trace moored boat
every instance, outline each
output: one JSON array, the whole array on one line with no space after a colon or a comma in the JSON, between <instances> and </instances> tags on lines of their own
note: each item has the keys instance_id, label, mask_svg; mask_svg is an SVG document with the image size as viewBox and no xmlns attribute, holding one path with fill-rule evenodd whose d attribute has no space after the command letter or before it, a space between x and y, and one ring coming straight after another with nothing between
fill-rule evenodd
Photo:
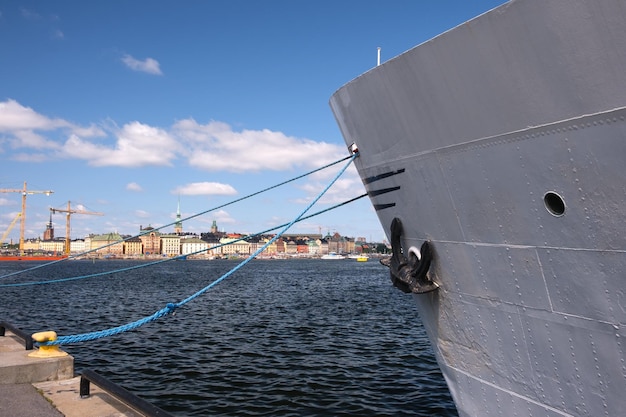
<instances>
[{"instance_id":1,"label":"moored boat","mask_svg":"<svg viewBox=\"0 0 626 417\"><path fill-rule=\"evenodd\" d=\"M332 95L330 104L347 144L360 153L354 161L394 252L388 263L393 283L404 291L412 294L460 416L617 416L626 411L626 344L626 281L622 275L626 267L626 191L626 82L626 9L622 0L513 0L402 54L351 81Z\"/></svg>"},{"instance_id":2,"label":"moored boat","mask_svg":"<svg viewBox=\"0 0 626 417\"><path fill-rule=\"evenodd\" d=\"M367 262L369 258L367 255L363 254L355 254L351 255L348 255L349 259L353 259L357 261L358 262Z\"/></svg>"},{"instance_id":3,"label":"moored boat","mask_svg":"<svg viewBox=\"0 0 626 417\"><path fill-rule=\"evenodd\" d=\"M338 254L334 252L331 252L331 253L323 255L320 259L325 260L341 260L346 258L345 256Z\"/></svg>"}]
</instances>

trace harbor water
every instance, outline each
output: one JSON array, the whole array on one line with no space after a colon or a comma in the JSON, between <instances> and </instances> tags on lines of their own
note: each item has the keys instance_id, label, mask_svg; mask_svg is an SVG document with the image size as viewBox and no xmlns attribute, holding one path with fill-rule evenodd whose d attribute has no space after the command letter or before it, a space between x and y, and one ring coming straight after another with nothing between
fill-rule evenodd
<instances>
[{"instance_id":1,"label":"harbor water","mask_svg":"<svg viewBox=\"0 0 626 417\"><path fill-rule=\"evenodd\" d=\"M178 416L458 416L411 298L391 286L387 269L375 261L293 259L289 260L254 260L201 296L170 315L131 332L63 347L75 358L76 373L86 368L96 371L135 394ZM53 329L61 336L106 329L131 322L152 314L170 302L179 302L224 274L238 263L232 260L169 262L117 274L51 284L20 287L0 287L0 317L30 333ZM63 262L0 280L0 284L60 279L137 265L139 261L80 261ZM33 263L1 262L0 275L33 267Z\"/></svg>"}]
</instances>

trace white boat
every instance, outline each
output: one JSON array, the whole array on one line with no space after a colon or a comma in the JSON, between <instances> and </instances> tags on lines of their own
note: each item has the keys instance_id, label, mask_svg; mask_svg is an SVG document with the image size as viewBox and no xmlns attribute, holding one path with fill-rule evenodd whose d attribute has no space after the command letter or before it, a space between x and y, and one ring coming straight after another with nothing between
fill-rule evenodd
<instances>
[{"instance_id":1,"label":"white boat","mask_svg":"<svg viewBox=\"0 0 626 417\"><path fill-rule=\"evenodd\" d=\"M410 50L349 82L332 96L330 103L346 143L359 153L355 163L373 205L394 249L389 264L392 281L403 291L412 293L436 356L460 416L626 416L626 3L622 0L513 0Z\"/></svg>"},{"instance_id":2,"label":"white boat","mask_svg":"<svg viewBox=\"0 0 626 417\"><path fill-rule=\"evenodd\" d=\"M327 260L338 260L345 259L345 256L338 254L334 252L331 252L331 253L323 255L320 259Z\"/></svg>"}]
</instances>

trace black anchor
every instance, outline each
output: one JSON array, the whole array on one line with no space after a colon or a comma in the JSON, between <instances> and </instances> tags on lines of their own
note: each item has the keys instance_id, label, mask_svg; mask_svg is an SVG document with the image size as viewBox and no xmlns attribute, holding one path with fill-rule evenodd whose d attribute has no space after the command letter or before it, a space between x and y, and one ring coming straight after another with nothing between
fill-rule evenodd
<instances>
[{"instance_id":1,"label":"black anchor","mask_svg":"<svg viewBox=\"0 0 626 417\"><path fill-rule=\"evenodd\" d=\"M439 285L429 279L427 275L432 259L432 253L430 245L427 240L421 245L420 252L420 259L412 256L410 260L403 254L401 242L401 238L403 231L402 223L399 218L393 218L391 225L391 237L392 255L390 259L381 260L382 264L390 268L390 277L393 285L406 293L416 293L420 294L430 292L439 288Z\"/></svg>"}]
</instances>

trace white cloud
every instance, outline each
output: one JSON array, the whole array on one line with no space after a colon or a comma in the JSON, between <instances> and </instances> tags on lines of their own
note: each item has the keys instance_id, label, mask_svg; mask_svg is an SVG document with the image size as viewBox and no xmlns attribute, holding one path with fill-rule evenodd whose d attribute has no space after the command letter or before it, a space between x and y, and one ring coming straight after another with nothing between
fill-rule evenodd
<instances>
[{"instance_id":1,"label":"white cloud","mask_svg":"<svg viewBox=\"0 0 626 417\"><path fill-rule=\"evenodd\" d=\"M20 11L23 17L27 20L39 20L41 19L41 15L29 9L23 8L21 8Z\"/></svg>"},{"instance_id":2,"label":"white cloud","mask_svg":"<svg viewBox=\"0 0 626 417\"><path fill-rule=\"evenodd\" d=\"M31 130L18 130L13 132L13 139L9 142L13 148L21 148L44 149L59 149L59 144L51 140L46 139L45 137Z\"/></svg>"},{"instance_id":3,"label":"white cloud","mask_svg":"<svg viewBox=\"0 0 626 417\"><path fill-rule=\"evenodd\" d=\"M71 128L71 132L79 136L86 137L103 137L107 134L100 128L93 125L88 127L84 127L73 125Z\"/></svg>"},{"instance_id":4,"label":"white cloud","mask_svg":"<svg viewBox=\"0 0 626 417\"><path fill-rule=\"evenodd\" d=\"M130 191L139 192L143 191L142 187L138 184L134 182L132 182L126 185L126 189Z\"/></svg>"},{"instance_id":5,"label":"white cloud","mask_svg":"<svg viewBox=\"0 0 626 417\"><path fill-rule=\"evenodd\" d=\"M9 154L10 158L25 161L38 161L65 158L84 160L90 165L101 167L108 166L131 167L154 166L172 166L177 158L185 159L190 166L206 171L256 172L265 170L276 171L298 170L319 167L346 155L346 150L343 146L290 136L283 133L266 129L234 131L228 124L216 121L201 125L192 119L180 120L170 127L155 127L136 121L125 124L120 128L113 122L102 121L99 125L79 126L59 118L49 118L13 100L0 102L0 139L4 146L3 152L8 152L8 147L25 149L20 155ZM90 140L97 137L105 140Z\"/></svg>"},{"instance_id":6,"label":"white cloud","mask_svg":"<svg viewBox=\"0 0 626 417\"><path fill-rule=\"evenodd\" d=\"M195 182L197 183L192 183L178 187L172 191L172 194L185 195L233 195L238 192L231 186L227 184L218 183L214 182Z\"/></svg>"},{"instance_id":7,"label":"white cloud","mask_svg":"<svg viewBox=\"0 0 626 417\"><path fill-rule=\"evenodd\" d=\"M86 137L103 136L104 132L95 126L85 127L78 126L59 118L49 118L36 112L31 108L23 106L16 101L10 99L0 103L0 131L6 134L7 141L13 149L24 148L40 150L60 150L62 145L46 136L41 132L47 132L59 130L64 130L76 133ZM27 155L23 155L19 160L29 160L42 159L41 156L34 157Z\"/></svg>"},{"instance_id":8,"label":"white cloud","mask_svg":"<svg viewBox=\"0 0 626 417\"><path fill-rule=\"evenodd\" d=\"M139 218L148 218L151 216L150 213L147 212L143 210L135 210L135 216Z\"/></svg>"},{"instance_id":9,"label":"white cloud","mask_svg":"<svg viewBox=\"0 0 626 417\"><path fill-rule=\"evenodd\" d=\"M22 212L16 211L18 212L13 212L0 214L0 217L9 223L13 222L15 220L16 224L19 220L18 215ZM9 224L5 225L8 226L8 225Z\"/></svg>"},{"instance_id":10,"label":"white cloud","mask_svg":"<svg viewBox=\"0 0 626 417\"><path fill-rule=\"evenodd\" d=\"M92 166L110 166L137 167L149 165L161 166L165 165L170 166L176 157L176 152L179 146L167 132L162 129L156 128L137 122L132 122L123 126L121 130L116 132L117 136L115 147L109 147L105 145L88 142L75 135L70 136L63 148L64 156L87 160Z\"/></svg>"},{"instance_id":11,"label":"white cloud","mask_svg":"<svg viewBox=\"0 0 626 417\"><path fill-rule=\"evenodd\" d=\"M223 210L219 210L211 214L212 219L214 219L219 227L220 225L225 223L228 224L232 224L236 223L236 222L227 211Z\"/></svg>"},{"instance_id":12,"label":"white cloud","mask_svg":"<svg viewBox=\"0 0 626 417\"><path fill-rule=\"evenodd\" d=\"M336 160L339 155L345 154L345 148L336 145L288 136L281 132L276 132L268 130L244 130L240 132L233 131L230 126L224 123L212 121L205 125L198 124L194 119L188 119L177 122L173 127L173 133L190 146L187 154L190 165L202 169L212 171L219 171L223 170L235 172L270 170L278 171L291 169L302 166L307 167L317 167L326 163Z\"/></svg>"},{"instance_id":13,"label":"white cloud","mask_svg":"<svg viewBox=\"0 0 626 417\"><path fill-rule=\"evenodd\" d=\"M350 198L355 197L365 192L365 190L361 182L356 178L347 176L343 176L335 182L319 200L319 204L338 204L343 202ZM300 204L308 204L324 190L328 183L310 182L299 187L301 189L309 196L305 198L293 201Z\"/></svg>"},{"instance_id":14,"label":"white cloud","mask_svg":"<svg viewBox=\"0 0 626 417\"><path fill-rule=\"evenodd\" d=\"M25 162L31 162L38 163L48 161L49 157L45 154L39 153L16 153L18 154L13 154L12 158L14 161Z\"/></svg>"},{"instance_id":15,"label":"white cloud","mask_svg":"<svg viewBox=\"0 0 626 417\"><path fill-rule=\"evenodd\" d=\"M147 58L143 61L139 60L127 54L122 57L122 61L126 66L134 71L147 73L155 75L163 75L160 66L159 62L152 58Z\"/></svg>"},{"instance_id":16,"label":"white cloud","mask_svg":"<svg viewBox=\"0 0 626 417\"><path fill-rule=\"evenodd\" d=\"M5 198L0 198L0 206L8 206L17 204L16 202Z\"/></svg>"},{"instance_id":17,"label":"white cloud","mask_svg":"<svg viewBox=\"0 0 626 417\"><path fill-rule=\"evenodd\" d=\"M30 130L52 130L64 127L70 127L71 124L61 119L51 119L37 113L32 109L28 107L24 107L15 100L10 99L4 102L0 102L0 132L16 132Z\"/></svg>"}]
</instances>

